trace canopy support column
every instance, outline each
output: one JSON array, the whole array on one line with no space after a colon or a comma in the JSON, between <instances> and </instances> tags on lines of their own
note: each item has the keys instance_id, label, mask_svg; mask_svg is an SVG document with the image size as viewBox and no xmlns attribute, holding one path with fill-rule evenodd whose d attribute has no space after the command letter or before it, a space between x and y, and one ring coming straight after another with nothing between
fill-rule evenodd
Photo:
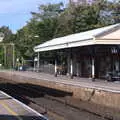
<instances>
[{"instance_id":1,"label":"canopy support column","mask_svg":"<svg viewBox=\"0 0 120 120\"><path fill-rule=\"evenodd\" d=\"M57 77L57 60L55 60L55 77Z\"/></svg>"},{"instance_id":2,"label":"canopy support column","mask_svg":"<svg viewBox=\"0 0 120 120\"><path fill-rule=\"evenodd\" d=\"M71 79L73 79L73 59L71 57L71 61L69 62L71 62L70 71L71 74L70 75Z\"/></svg>"},{"instance_id":3,"label":"canopy support column","mask_svg":"<svg viewBox=\"0 0 120 120\"><path fill-rule=\"evenodd\" d=\"M73 78L73 59L72 52L72 48L71 50L71 54L70 67L70 76L72 80Z\"/></svg>"},{"instance_id":4,"label":"canopy support column","mask_svg":"<svg viewBox=\"0 0 120 120\"><path fill-rule=\"evenodd\" d=\"M96 79L95 78L95 60L93 56L92 58L92 80Z\"/></svg>"},{"instance_id":5,"label":"canopy support column","mask_svg":"<svg viewBox=\"0 0 120 120\"><path fill-rule=\"evenodd\" d=\"M96 58L95 60L96 56L96 48L97 47L93 46L92 55L92 62L91 60L92 64L92 72L91 70L92 74L92 81L95 81L95 78L96 74L95 76L96 71L95 73L96 66L95 68L96 63L95 65L96 60L95 62Z\"/></svg>"}]
</instances>

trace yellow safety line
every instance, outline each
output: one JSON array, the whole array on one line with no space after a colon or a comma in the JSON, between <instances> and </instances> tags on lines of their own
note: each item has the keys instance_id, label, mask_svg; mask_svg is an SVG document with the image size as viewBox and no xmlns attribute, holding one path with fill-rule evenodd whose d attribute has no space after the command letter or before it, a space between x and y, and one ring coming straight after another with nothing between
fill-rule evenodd
<instances>
[{"instance_id":1,"label":"yellow safety line","mask_svg":"<svg viewBox=\"0 0 120 120\"><path fill-rule=\"evenodd\" d=\"M19 117L17 113L13 111L9 106L8 108L8 104L7 106L4 102L0 102L0 103L9 113L13 115L19 120L24 120L20 117Z\"/></svg>"}]
</instances>

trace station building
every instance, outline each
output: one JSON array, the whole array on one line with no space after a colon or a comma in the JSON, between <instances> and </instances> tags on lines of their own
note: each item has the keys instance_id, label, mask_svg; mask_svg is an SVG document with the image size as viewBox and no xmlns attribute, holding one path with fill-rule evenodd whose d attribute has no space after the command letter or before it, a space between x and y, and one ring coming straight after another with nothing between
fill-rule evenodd
<instances>
[{"instance_id":1,"label":"station building","mask_svg":"<svg viewBox=\"0 0 120 120\"><path fill-rule=\"evenodd\" d=\"M53 39L42 44L38 45L34 47L34 51L38 53L38 58L41 59L39 53L50 51L52 52L57 51L63 51L66 57L66 63L67 69L66 74L71 76L76 76L89 78L93 78L105 79L109 72L119 72L120 70L120 24L114 24L116 25L112 25L96 29L84 32L73 34L66 36L58 38ZM54 66L54 70L56 76L57 73L57 59L55 59ZM39 59L38 61L38 67L40 67Z\"/></svg>"}]
</instances>

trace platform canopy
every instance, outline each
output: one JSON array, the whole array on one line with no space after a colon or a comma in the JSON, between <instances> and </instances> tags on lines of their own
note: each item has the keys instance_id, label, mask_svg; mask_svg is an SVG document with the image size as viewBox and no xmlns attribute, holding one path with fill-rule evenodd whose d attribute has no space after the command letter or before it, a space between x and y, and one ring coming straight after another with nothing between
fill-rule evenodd
<instances>
[{"instance_id":1,"label":"platform canopy","mask_svg":"<svg viewBox=\"0 0 120 120\"><path fill-rule=\"evenodd\" d=\"M35 46L34 49L35 52L39 52L53 50L69 48L82 46L95 45L113 45L115 44L120 45L120 24L114 24L116 25L112 25L105 27L100 28L92 30L91 30L84 32L73 34L66 36L58 38L53 39L46 42L42 44Z\"/></svg>"}]
</instances>

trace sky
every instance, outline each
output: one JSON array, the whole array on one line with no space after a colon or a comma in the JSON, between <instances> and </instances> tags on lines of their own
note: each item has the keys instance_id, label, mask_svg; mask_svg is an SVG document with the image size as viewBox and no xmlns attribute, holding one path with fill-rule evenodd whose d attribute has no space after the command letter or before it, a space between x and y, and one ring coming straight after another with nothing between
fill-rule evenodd
<instances>
[{"instance_id":1,"label":"sky","mask_svg":"<svg viewBox=\"0 0 120 120\"><path fill-rule=\"evenodd\" d=\"M66 4L67 2L67 0L0 0L0 27L4 25L7 26L15 33L18 29L22 28L31 17L30 11L35 12L38 10L38 6L41 4L56 3L62 2Z\"/></svg>"}]
</instances>

